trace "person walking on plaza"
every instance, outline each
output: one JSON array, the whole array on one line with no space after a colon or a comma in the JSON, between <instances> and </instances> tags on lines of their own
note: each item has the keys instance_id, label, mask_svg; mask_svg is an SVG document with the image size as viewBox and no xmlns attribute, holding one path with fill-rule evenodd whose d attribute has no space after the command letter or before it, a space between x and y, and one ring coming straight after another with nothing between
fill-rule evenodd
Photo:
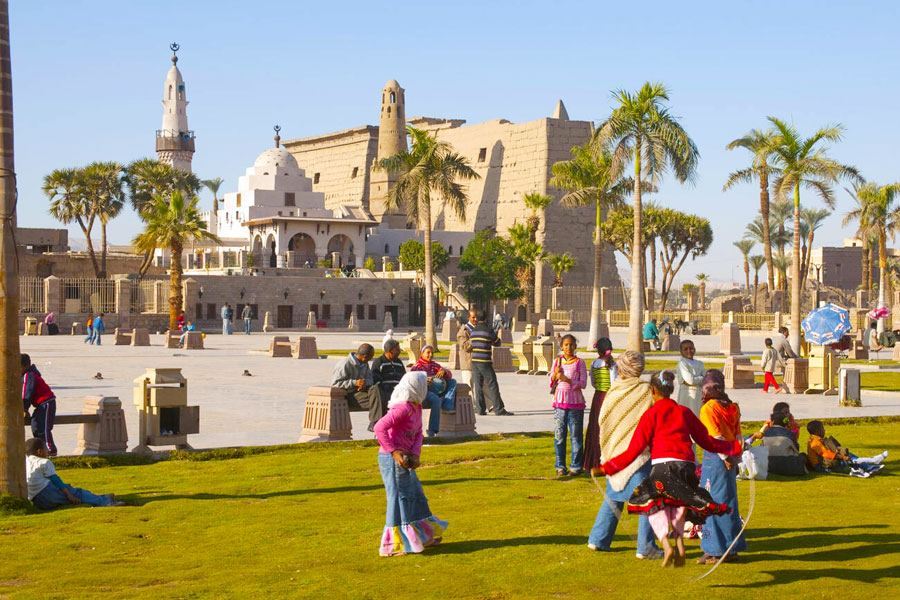
<instances>
[{"instance_id":1,"label":"person walking on plaza","mask_svg":"<svg viewBox=\"0 0 900 600\"><path fill-rule=\"evenodd\" d=\"M332 386L344 388L347 392L346 397L347 402L351 409L363 410L367 409L369 413L369 431L374 431L374 424L383 416L384 412L379 385L375 384L373 374L368 363L374 357L374 349L369 343L361 344L355 353L351 353L339 363L334 369L332 377Z\"/></svg>"},{"instance_id":2,"label":"person walking on plaza","mask_svg":"<svg viewBox=\"0 0 900 600\"><path fill-rule=\"evenodd\" d=\"M251 327L252 313L250 305L246 304L243 308L241 314L241 318L243 319L245 327L245 334L250 335L251 331Z\"/></svg>"},{"instance_id":3,"label":"person walking on plaza","mask_svg":"<svg viewBox=\"0 0 900 600\"><path fill-rule=\"evenodd\" d=\"M785 390L780 387L775 379L774 374L776 368L780 367L784 368L784 361L773 346L773 340L770 338L764 338L765 349L761 358L761 367L764 373L764 384L762 389L762 393L767 393L770 385L774 385L775 393L785 393Z\"/></svg>"},{"instance_id":4,"label":"person walking on plaza","mask_svg":"<svg viewBox=\"0 0 900 600\"><path fill-rule=\"evenodd\" d=\"M780 355L782 359L799 358L798 356L791 347L788 339L789 335L789 331L787 327L782 326L779 329L777 334L772 337L773 345L774 350Z\"/></svg>"},{"instance_id":5,"label":"person walking on plaza","mask_svg":"<svg viewBox=\"0 0 900 600\"><path fill-rule=\"evenodd\" d=\"M471 332L474 328L476 322L474 309L468 311L468 320L463 326L458 328L457 337L458 354L460 365L459 378L459 382L471 386L472 384L472 353Z\"/></svg>"},{"instance_id":6,"label":"person walking on plaza","mask_svg":"<svg viewBox=\"0 0 900 600\"><path fill-rule=\"evenodd\" d=\"M387 505L385 526L382 533L379 554L384 557L402 556L408 553L420 553L427 547L439 544L448 523L437 518L431 512L416 470L419 466L423 441L422 426L422 403L427 392L427 375L423 372L410 372L405 375L393 391L386 415L377 422L374 429L379 445L378 463L385 488Z\"/></svg>"},{"instance_id":7,"label":"person walking on plaza","mask_svg":"<svg viewBox=\"0 0 900 600\"><path fill-rule=\"evenodd\" d=\"M86 336L83 341L83 343L93 343L93 322L94 318L92 313L89 313L86 320Z\"/></svg>"},{"instance_id":8,"label":"person walking on plaza","mask_svg":"<svg viewBox=\"0 0 900 600\"><path fill-rule=\"evenodd\" d=\"M20 359L22 374L22 398L25 417L29 416L29 409L33 408L31 415L31 426L33 437L43 440L50 455L55 456L57 452L52 433L54 425L56 410L56 400L55 395L27 354L21 354Z\"/></svg>"},{"instance_id":9,"label":"person walking on plaza","mask_svg":"<svg viewBox=\"0 0 900 600\"><path fill-rule=\"evenodd\" d=\"M500 340L497 334L486 321L485 312L482 308L474 312L475 323L470 332L470 337L472 348L472 386L474 390L478 414L487 415L487 406L485 402L485 391L495 416L508 416L514 414L505 409L500 393L497 378L492 362L492 347L500 345Z\"/></svg>"},{"instance_id":10,"label":"person walking on plaza","mask_svg":"<svg viewBox=\"0 0 900 600\"><path fill-rule=\"evenodd\" d=\"M556 460L555 466L557 475L562 476L569 474L576 476L582 472L584 460L583 449L583 424L585 401L582 390L587 386L587 370L583 361L576 356L577 342L575 337L569 334L562 338L561 346L563 355L556 358L551 368L549 378L551 391L554 395L553 402L555 431L554 436ZM566 468L566 441L567 433L571 439L571 461L569 469Z\"/></svg>"},{"instance_id":11,"label":"person walking on plaza","mask_svg":"<svg viewBox=\"0 0 900 600\"><path fill-rule=\"evenodd\" d=\"M652 404L650 385L641 379L645 363L644 354L627 350L619 358L616 364L618 377L611 385L603 401L600 416L600 447L602 457L615 457L627 450L642 415ZM606 477L605 498L599 510L588 539L589 550L609 551L625 502L629 500L634 489L649 476L651 467L649 450L645 449L628 466L615 474ZM636 558L653 559L662 558L663 552L656 547L654 534L646 515L641 515L638 520ZM602 468L596 468L591 475L598 476L603 474Z\"/></svg>"},{"instance_id":12,"label":"person walking on plaza","mask_svg":"<svg viewBox=\"0 0 900 600\"><path fill-rule=\"evenodd\" d=\"M676 366L676 387L675 398L678 404L689 408L698 417L702 406L702 385L703 377L706 371L704 363L694 359L696 349L692 340L683 340L680 345L681 357Z\"/></svg>"},{"instance_id":13,"label":"person walking on plaza","mask_svg":"<svg viewBox=\"0 0 900 600\"><path fill-rule=\"evenodd\" d=\"M93 319L92 327L92 331L91 344L101 345L101 336L105 331L105 325L103 319L105 313L101 313Z\"/></svg>"},{"instance_id":14,"label":"person walking on plaza","mask_svg":"<svg viewBox=\"0 0 900 600\"><path fill-rule=\"evenodd\" d=\"M223 323L223 335L230 335L233 333L232 324L233 311L232 310L229 303L225 303L222 308L221 312L221 316Z\"/></svg>"}]
</instances>

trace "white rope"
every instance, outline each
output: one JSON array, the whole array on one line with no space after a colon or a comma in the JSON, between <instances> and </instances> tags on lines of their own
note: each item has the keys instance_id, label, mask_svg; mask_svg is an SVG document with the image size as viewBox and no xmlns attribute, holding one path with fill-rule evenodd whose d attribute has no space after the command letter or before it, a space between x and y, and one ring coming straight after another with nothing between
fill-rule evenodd
<instances>
[{"instance_id":1,"label":"white rope","mask_svg":"<svg viewBox=\"0 0 900 600\"><path fill-rule=\"evenodd\" d=\"M712 568L703 575L697 578L692 580L692 582L697 582L714 572L729 554L746 529L751 517L755 503L755 477L750 480L750 495L748 512L741 529L727 549Z\"/></svg>"}]
</instances>

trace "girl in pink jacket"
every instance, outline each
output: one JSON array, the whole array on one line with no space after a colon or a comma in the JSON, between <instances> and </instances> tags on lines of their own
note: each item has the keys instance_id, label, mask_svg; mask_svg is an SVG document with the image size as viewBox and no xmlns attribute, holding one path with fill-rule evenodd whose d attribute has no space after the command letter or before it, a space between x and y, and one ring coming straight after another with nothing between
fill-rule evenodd
<instances>
[{"instance_id":1,"label":"girl in pink jacket","mask_svg":"<svg viewBox=\"0 0 900 600\"><path fill-rule=\"evenodd\" d=\"M374 431L380 446L378 461L386 492L387 503L386 520L381 541L380 556L402 556L411 552L420 553L426 547L440 543L442 535L448 524L432 515L415 469L419 466L423 435L422 430L422 403L428 388L426 372L407 372L393 391L387 413L375 424Z\"/></svg>"}]
</instances>

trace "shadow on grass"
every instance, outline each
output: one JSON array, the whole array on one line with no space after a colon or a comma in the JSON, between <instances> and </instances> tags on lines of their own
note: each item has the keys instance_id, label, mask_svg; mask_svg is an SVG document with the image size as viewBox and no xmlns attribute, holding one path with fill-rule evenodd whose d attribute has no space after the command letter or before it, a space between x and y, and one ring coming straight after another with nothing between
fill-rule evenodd
<instances>
[{"instance_id":1,"label":"shadow on grass","mask_svg":"<svg viewBox=\"0 0 900 600\"><path fill-rule=\"evenodd\" d=\"M462 554L476 552L484 550L521 546L558 545L582 545L586 543L583 535L550 535L546 536L540 536L487 540L473 540L453 542L445 542L428 550L430 554Z\"/></svg>"},{"instance_id":2,"label":"shadow on grass","mask_svg":"<svg viewBox=\"0 0 900 600\"><path fill-rule=\"evenodd\" d=\"M760 570L759 573L770 576L771 580L744 584L723 584L715 587L726 587L746 589L763 588L800 581L809 582L817 578L840 579L851 582L876 583L886 579L900 579L900 567L893 565L875 569L835 568L829 568L814 570L793 569L771 570Z\"/></svg>"}]
</instances>

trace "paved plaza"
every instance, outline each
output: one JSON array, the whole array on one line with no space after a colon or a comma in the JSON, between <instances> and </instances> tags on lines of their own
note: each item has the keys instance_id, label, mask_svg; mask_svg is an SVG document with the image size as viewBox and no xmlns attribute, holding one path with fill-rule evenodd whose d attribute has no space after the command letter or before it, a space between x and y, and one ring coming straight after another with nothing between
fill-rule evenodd
<instances>
[{"instance_id":1,"label":"paved plaza","mask_svg":"<svg viewBox=\"0 0 900 600\"><path fill-rule=\"evenodd\" d=\"M327 385L338 357L316 360L274 359L265 353L272 334L207 335L205 351L164 349L161 335L151 335L151 347L112 346L113 336L106 335L102 347L83 345L81 336L20 337L22 351L28 353L58 397L58 413L80 413L84 395L118 396L122 400L129 432L129 449L137 445L137 412L133 402L134 379L142 375L147 368L180 368L188 383L188 403L200 406L201 432L188 440L196 448L297 443L301 431L305 396L309 386ZM766 419L774 401L788 400L796 418L900 415L900 393L863 392L863 407L838 407L837 396L760 394L759 390L730 390L729 395L740 404L745 421ZM498 377L505 404L516 415L508 417L479 417L476 426L478 433L551 431L553 423L549 387L545 377L500 373ZM316 334L318 350L355 348L362 340L380 346L381 333L320 333ZM77 425L57 425L54 432L61 454L71 454L76 448ZM366 432L367 413L351 412L354 439L369 439L373 434ZM700 353L719 350L718 336L693 336ZM744 351L758 354L762 340L748 335L744 340ZM625 332L614 332L611 337L616 347L625 347ZM97 372L102 373L103 380L93 379ZM579 339L587 339L587 332L580 332ZM245 369L253 376L242 376Z\"/></svg>"}]
</instances>

